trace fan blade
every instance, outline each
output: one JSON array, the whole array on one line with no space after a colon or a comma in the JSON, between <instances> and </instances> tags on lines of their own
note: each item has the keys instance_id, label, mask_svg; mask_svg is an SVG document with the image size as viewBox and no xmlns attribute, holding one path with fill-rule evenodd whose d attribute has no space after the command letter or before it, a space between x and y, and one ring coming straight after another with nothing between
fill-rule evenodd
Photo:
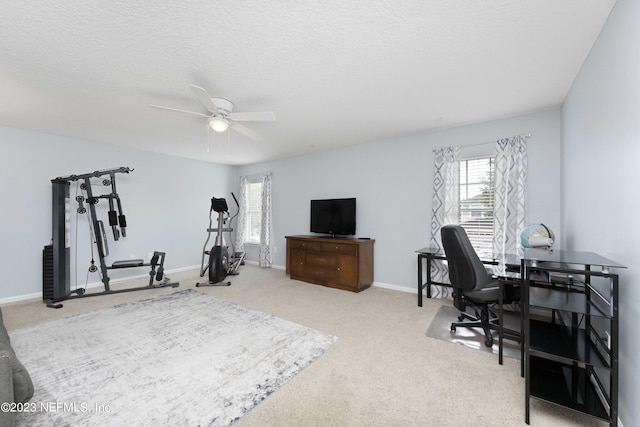
<instances>
[{"instance_id":1,"label":"fan blade","mask_svg":"<svg viewBox=\"0 0 640 427\"><path fill-rule=\"evenodd\" d=\"M260 141L264 138L262 136L244 126L236 123L230 123L230 127L236 131L246 136L255 141Z\"/></svg>"},{"instance_id":2,"label":"fan blade","mask_svg":"<svg viewBox=\"0 0 640 427\"><path fill-rule=\"evenodd\" d=\"M209 115L203 113L190 111L163 106L157 105L149 104L149 107L160 109L185 113L197 115L205 117L209 117Z\"/></svg>"},{"instance_id":3,"label":"fan blade","mask_svg":"<svg viewBox=\"0 0 640 427\"><path fill-rule=\"evenodd\" d=\"M233 113L228 116L231 120L240 121L275 121L277 116L272 112L241 112L237 113Z\"/></svg>"},{"instance_id":4,"label":"fan blade","mask_svg":"<svg viewBox=\"0 0 640 427\"><path fill-rule=\"evenodd\" d=\"M205 89L194 85L189 85L193 93L197 96L200 101L210 112L215 114L218 113L218 110L211 100L211 98Z\"/></svg>"}]
</instances>

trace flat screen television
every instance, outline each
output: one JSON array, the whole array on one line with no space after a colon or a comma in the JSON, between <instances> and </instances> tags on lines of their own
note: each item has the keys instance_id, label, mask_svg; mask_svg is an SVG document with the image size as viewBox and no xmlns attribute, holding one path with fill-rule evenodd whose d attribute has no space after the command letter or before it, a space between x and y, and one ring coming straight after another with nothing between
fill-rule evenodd
<instances>
[{"instance_id":1,"label":"flat screen television","mask_svg":"<svg viewBox=\"0 0 640 427\"><path fill-rule=\"evenodd\" d=\"M330 234L335 237L337 235L356 235L356 198L343 198L341 199L333 199L311 200L310 211L310 231L315 233Z\"/></svg>"}]
</instances>

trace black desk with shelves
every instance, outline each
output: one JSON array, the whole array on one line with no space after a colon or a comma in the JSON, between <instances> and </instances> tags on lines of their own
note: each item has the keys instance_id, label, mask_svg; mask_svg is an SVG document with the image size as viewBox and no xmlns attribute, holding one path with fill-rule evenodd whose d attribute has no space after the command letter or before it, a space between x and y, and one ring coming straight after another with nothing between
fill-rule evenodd
<instances>
[{"instance_id":1,"label":"black desk with shelves","mask_svg":"<svg viewBox=\"0 0 640 427\"><path fill-rule=\"evenodd\" d=\"M619 329L618 298L619 277L615 270L627 267L591 252L538 249L525 249L519 258L521 276L517 273L507 273L506 266L512 266L517 262L513 255L482 262L492 265L501 286L521 287L522 351L521 373L525 378L525 422L530 423L530 399L535 398L574 410L607 421L611 427L617 426L618 412L618 333ZM423 291L427 289L427 298L431 297L431 284L449 286L450 284L431 281L431 261L447 259L443 253L433 248L426 247L416 251L418 258L418 305L422 306ZM499 329L499 362L502 363L502 345L503 335ZM499 304L499 324L502 329L502 300ZM426 282L423 282L423 264L426 260Z\"/></svg>"},{"instance_id":2,"label":"black desk with shelves","mask_svg":"<svg viewBox=\"0 0 640 427\"><path fill-rule=\"evenodd\" d=\"M618 274L611 272L625 267L613 261L590 252L532 249L526 249L521 264L523 290L525 394L525 422L530 423L530 399L535 398L568 408L607 421L610 426L616 426L618 415L618 296L619 279ZM548 321L533 319L531 314L533 310L548 313Z\"/></svg>"}]
</instances>

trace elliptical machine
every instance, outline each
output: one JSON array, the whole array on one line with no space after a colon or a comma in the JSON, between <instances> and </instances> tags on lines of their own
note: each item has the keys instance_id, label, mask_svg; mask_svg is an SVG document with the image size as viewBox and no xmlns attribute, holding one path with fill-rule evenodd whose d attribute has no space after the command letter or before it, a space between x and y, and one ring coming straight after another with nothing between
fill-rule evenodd
<instances>
[{"instance_id":1,"label":"elliptical machine","mask_svg":"<svg viewBox=\"0 0 640 427\"><path fill-rule=\"evenodd\" d=\"M232 242L232 251L230 256L229 251L229 247L225 245L223 234L225 232L232 232L231 222L239 215L239 204L234 194L231 193L237 206L236 214L229 218L228 206L225 198L212 197L209 218L208 236L204 244L201 263L200 277L203 277L208 269L208 282L202 283L196 283L196 287L205 286L228 286L232 283L224 279L229 275L238 275L239 266L244 264L245 252L236 252ZM210 239L211 235L214 230L216 233L214 244L209 251L207 245ZM218 216L217 221L218 223L216 228L212 228L212 217L214 211ZM229 220L229 227L225 227L226 220ZM205 266L205 258L208 254L208 262Z\"/></svg>"}]
</instances>

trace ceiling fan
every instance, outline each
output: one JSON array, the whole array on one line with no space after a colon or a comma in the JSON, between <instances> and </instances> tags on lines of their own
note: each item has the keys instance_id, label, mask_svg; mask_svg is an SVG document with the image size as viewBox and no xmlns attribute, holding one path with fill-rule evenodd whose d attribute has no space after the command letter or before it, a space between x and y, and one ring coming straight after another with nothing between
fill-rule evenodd
<instances>
[{"instance_id":1,"label":"ceiling fan","mask_svg":"<svg viewBox=\"0 0 640 427\"><path fill-rule=\"evenodd\" d=\"M243 125L236 122L253 121L275 121L276 119L274 112L233 112L234 104L229 100L222 98L211 97L204 88L193 85L189 85L192 91L209 112L209 114L150 104L149 107L192 114L206 117L209 125L215 132L223 132L230 128L256 141L262 140L262 136Z\"/></svg>"}]
</instances>

